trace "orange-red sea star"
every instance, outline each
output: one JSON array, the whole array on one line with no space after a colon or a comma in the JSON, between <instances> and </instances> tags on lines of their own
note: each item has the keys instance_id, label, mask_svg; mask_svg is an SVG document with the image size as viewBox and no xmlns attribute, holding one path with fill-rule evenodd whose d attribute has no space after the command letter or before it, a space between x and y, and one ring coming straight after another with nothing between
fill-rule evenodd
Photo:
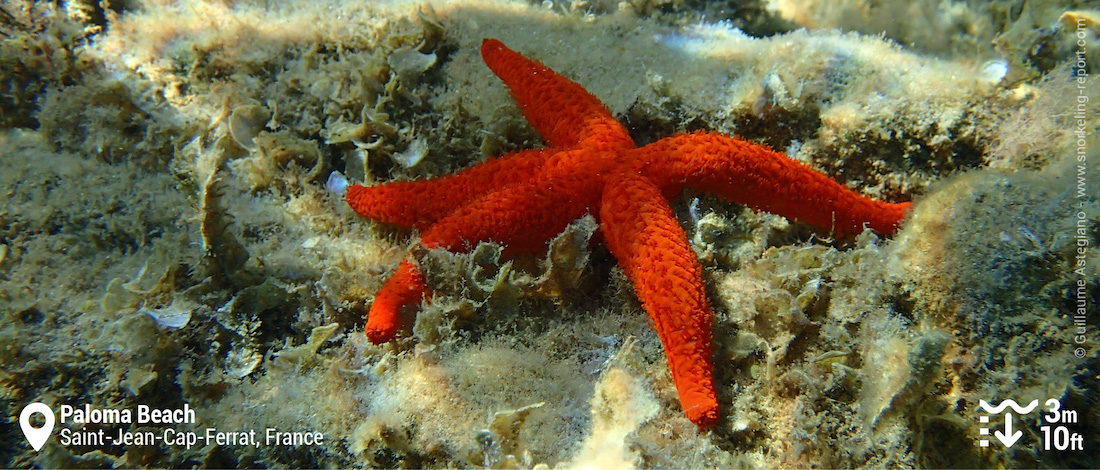
<instances>
[{"instance_id":1,"label":"orange-red sea star","mask_svg":"<svg viewBox=\"0 0 1100 470\"><path fill-rule=\"evenodd\" d=\"M910 204L878 202L856 193L804 165L763 146L721 134L699 132L671 136L640 148L597 98L572 81L511 50L495 39L486 39L480 49L485 63L508 87L527 119L550 148L516 152L472 167L452 175L420 181L396 182L369 187L354 185L347 190L347 201L356 212L371 219L420 229L424 247L464 251L485 240L501 244L509 254L544 251L548 241L576 219L588 213L598 218L605 242L635 289L663 344L682 407L688 418L701 427L715 424L719 415L711 364L711 312L702 277L702 269L668 203L687 186L834 231L842 236L861 232L865 226L884 234L894 233ZM365 333L374 344L392 339L401 323L401 310L431 293L413 259L407 257L378 293L369 314Z\"/></svg>"}]
</instances>

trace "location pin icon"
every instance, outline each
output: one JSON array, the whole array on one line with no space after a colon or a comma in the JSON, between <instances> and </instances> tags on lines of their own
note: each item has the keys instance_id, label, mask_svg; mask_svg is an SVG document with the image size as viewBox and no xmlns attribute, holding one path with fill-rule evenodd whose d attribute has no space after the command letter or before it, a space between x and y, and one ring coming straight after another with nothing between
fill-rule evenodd
<instances>
[{"instance_id":1,"label":"location pin icon","mask_svg":"<svg viewBox=\"0 0 1100 470\"><path fill-rule=\"evenodd\" d=\"M22 430L26 438L37 453L49 437L55 424L55 419L54 414L51 408L45 404L40 402L36 402L26 406L21 412L19 422ZM37 428L31 425L30 416L36 412L44 415L44 425Z\"/></svg>"}]
</instances>

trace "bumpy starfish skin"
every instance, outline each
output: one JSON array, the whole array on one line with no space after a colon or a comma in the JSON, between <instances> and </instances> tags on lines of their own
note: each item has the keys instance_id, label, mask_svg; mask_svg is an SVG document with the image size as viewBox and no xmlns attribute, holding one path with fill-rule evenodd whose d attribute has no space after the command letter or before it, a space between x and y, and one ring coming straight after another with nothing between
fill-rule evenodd
<instances>
[{"instance_id":1,"label":"bumpy starfish skin","mask_svg":"<svg viewBox=\"0 0 1100 470\"><path fill-rule=\"evenodd\" d=\"M877 202L851 191L822 174L765 147L724 135L699 132L672 136L638 149L627 132L595 96L539 63L526 58L493 39L487 39L480 50L485 63L507 85L525 117L551 147L514 153L438 179L349 187L346 200L357 213L375 220L420 229L422 245L463 252L486 240L502 244L507 254L539 252L572 221L588 213L598 217L606 244L633 285L662 342L684 412L697 426L711 426L719 419L711 361L711 313L702 277L702 269L667 201L687 186L828 229L840 236L856 234L866 226L882 234L893 234L910 204ZM365 333L373 343L389 341L409 318L401 313L431 293L413 259L408 257L378 293L369 314Z\"/></svg>"}]
</instances>

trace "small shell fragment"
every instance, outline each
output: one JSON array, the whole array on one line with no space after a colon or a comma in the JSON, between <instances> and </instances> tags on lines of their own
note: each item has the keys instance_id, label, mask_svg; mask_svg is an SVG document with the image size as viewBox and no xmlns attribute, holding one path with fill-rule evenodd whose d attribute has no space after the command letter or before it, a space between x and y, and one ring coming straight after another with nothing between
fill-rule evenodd
<instances>
[{"instance_id":1,"label":"small shell fragment","mask_svg":"<svg viewBox=\"0 0 1100 470\"><path fill-rule=\"evenodd\" d=\"M265 127L267 122L270 118L270 112L264 107L260 105L246 105L235 108L230 115L228 122L230 137L241 147L248 150L252 150L256 148L256 144L252 141Z\"/></svg>"},{"instance_id":2,"label":"small shell fragment","mask_svg":"<svg viewBox=\"0 0 1100 470\"><path fill-rule=\"evenodd\" d=\"M192 311L198 306L190 301L176 299L168 306L161 308L152 308L142 307L138 311L147 315L153 319L159 327L173 329L177 329L185 327L188 323L192 315Z\"/></svg>"},{"instance_id":3,"label":"small shell fragment","mask_svg":"<svg viewBox=\"0 0 1100 470\"><path fill-rule=\"evenodd\" d=\"M338 171L333 171L329 176L326 182L325 187L326 191L341 196L345 194L347 190L348 182L345 176Z\"/></svg>"},{"instance_id":4,"label":"small shell fragment","mask_svg":"<svg viewBox=\"0 0 1100 470\"><path fill-rule=\"evenodd\" d=\"M1008 61L1002 58L988 60L982 67L981 72L982 79L991 83L999 83L1008 73L1009 69L1009 65Z\"/></svg>"},{"instance_id":5,"label":"small shell fragment","mask_svg":"<svg viewBox=\"0 0 1100 470\"><path fill-rule=\"evenodd\" d=\"M397 153L391 154L392 159L397 163L401 165L405 168L412 168L422 161L428 152L428 144L426 139L422 138L415 138L410 144L406 150Z\"/></svg>"}]
</instances>

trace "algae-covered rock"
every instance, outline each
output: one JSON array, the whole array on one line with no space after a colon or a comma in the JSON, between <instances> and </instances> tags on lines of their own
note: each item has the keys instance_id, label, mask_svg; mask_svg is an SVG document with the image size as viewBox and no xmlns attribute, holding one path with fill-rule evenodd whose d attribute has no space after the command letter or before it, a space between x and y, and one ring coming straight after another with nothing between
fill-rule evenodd
<instances>
[{"instance_id":1,"label":"algae-covered rock","mask_svg":"<svg viewBox=\"0 0 1100 470\"><path fill-rule=\"evenodd\" d=\"M197 420L174 429L310 431L325 435L316 445L65 446L55 437L36 453L13 426L2 434L1 467L163 467L608 468L1097 467L1097 349L1091 346L1098 287L1097 99L1092 73L1099 30L1095 8L1062 2L707 2L667 0L518 2L498 0L416 1L136 2L0 2L0 403L13 423L26 403L195 409ZM834 240L833 233L698 193L667 195L697 254L715 316L713 356L721 418L712 429L700 429L683 416L659 338L621 271L602 245L595 213L550 236L546 251L512 259L498 243L470 246L462 253L418 249L417 232L364 220L348 209L340 187L444 175L482 160L543 145L479 54L481 41L492 36L576 81L607 105L640 145L678 132L701 130L731 134L773 147L871 198L915 203L898 233ZM981 400L1055 400L1080 418L1066 429L1083 435L1086 452L1041 450L1042 433L1029 418L1013 422L1024 435L1016 445L982 447ZM362 333L364 318L385 280L411 251L435 292L396 341L373 346ZM101 425L106 433L162 429L154 425Z\"/></svg>"}]
</instances>

